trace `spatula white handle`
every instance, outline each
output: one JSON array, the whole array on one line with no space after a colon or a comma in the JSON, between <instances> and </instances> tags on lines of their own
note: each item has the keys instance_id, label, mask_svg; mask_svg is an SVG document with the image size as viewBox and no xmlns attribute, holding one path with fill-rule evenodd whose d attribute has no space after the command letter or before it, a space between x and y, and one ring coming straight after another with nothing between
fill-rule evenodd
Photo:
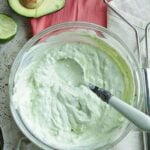
<instances>
[{"instance_id":1,"label":"spatula white handle","mask_svg":"<svg viewBox=\"0 0 150 150\"><path fill-rule=\"evenodd\" d=\"M102 88L100 88L96 86L89 86L90 89L99 97L105 102L112 106L113 107L123 115L129 120L133 123L138 127L144 130L145 131L146 131L150 132L150 117L144 113L130 105L126 103L122 100L121 100L118 98L114 96L108 91Z\"/></svg>"},{"instance_id":2,"label":"spatula white handle","mask_svg":"<svg viewBox=\"0 0 150 150\"><path fill-rule=\"evenodd\" d=\"M138 127L144 130L145 131L149 131L150 133L150 117L144 113L130 105L124 102L118 98L114 96L111 96L108 102L108 103L123 115L129 120L132 122Z\"/></svg>"}]
</instances>

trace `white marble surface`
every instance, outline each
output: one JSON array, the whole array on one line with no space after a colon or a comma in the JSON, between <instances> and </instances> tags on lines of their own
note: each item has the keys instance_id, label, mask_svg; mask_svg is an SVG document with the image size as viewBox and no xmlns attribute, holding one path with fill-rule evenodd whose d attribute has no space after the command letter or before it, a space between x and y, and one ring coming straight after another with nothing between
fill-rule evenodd
<instances>
[{"instance_id":1,"label":"white marble surface","mask_svg":"<svg viewBox=\"0 0 150 150\"><path fill-rule=\"evenodd\" d=\"M2 130L4 138L4 146L3 150L37 150L39 149L35 146L24 137L14 122L11 115L9 107L8 87L8 83L10 68L16 55L21 48L29 38L30 32L30 27L28 23L28 20L16 14L9 8L6 0L0 0L0 13L4 13L8 14L14 18L17 22L18 26L18 30L17 34L14 39L9 42L4 44L0 44L0 126ZM137 131L133 131L120 143L115 147L111 149L113 150L143 150L141 132Z\"/></svg>"}]
</instances>

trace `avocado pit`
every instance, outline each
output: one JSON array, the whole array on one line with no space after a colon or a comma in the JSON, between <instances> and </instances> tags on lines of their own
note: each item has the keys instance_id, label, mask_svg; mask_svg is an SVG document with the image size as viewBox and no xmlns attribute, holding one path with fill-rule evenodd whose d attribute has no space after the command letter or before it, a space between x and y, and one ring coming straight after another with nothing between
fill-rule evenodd
<instances>
[{"instance_id":1,"label":"avocado pit","mask_svg":"<svg viewBox=\"0 0 150 150\"><path fill-rule=\"evenodd\" d=\"M25 7L29 9L35 9L39 7L42 3L44 0L20 0L20 3Z\"/></svg>"}]
</instances>

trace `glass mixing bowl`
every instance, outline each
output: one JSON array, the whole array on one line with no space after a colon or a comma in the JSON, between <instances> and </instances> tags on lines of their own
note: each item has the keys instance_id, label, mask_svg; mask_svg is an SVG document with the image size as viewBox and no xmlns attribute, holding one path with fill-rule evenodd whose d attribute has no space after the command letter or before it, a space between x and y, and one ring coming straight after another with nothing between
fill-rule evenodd
<instances>
[{"instance_id":1,"label":"glass mixing bowl","mask_svg":"<svg viewBox=\"0 0 150 150\"><path fill-rule=\"evenodd\" d=\"M84 31L86 36L86 34L87 30L91 35L96 35L96 36L104 41L114 48L115 48L118 53L127 63L129 67L130 67L133 74L134 82L136 88L135 89L135 94L136 92L132 105L137 108L140 109L143 97L144 90L142 83L142 77L139 66L137 60L131 52L128 47L118 36L113 33L112 33L105 28L102 27L91 23L81 22L65 22L67 23L58 24L54 26L52 26L48 28L34 36L26 43L17 56L12 66L10 75L9 86L10 106L12 114L18 126L24 134L27 137L34 143L40 147L40 148L49 150L50 149L56 149L56 148L50 145L48 145L42 141L31 132L23 121L21 116L16 108L14 103L12 103L12 96L14 92L14 87L15 81L14 81L17 70L25 53L29 51L31 47L39 43L43 43L43 42L47 41L52 44L66 43L67 42L74 41L76 40L81 42L83 41L91 44L91 41L88 41L84 33ZM130 122L126 122L118 134L110 144L108 141L108 144L102 145L97 148L101 150L110 148L115 145L123 139L129 132L132 128L132 124ZM81 30L82 35L81 37L80 32ZM71 150L71 147L67 149Z\"/></svg>"}]
</instances>

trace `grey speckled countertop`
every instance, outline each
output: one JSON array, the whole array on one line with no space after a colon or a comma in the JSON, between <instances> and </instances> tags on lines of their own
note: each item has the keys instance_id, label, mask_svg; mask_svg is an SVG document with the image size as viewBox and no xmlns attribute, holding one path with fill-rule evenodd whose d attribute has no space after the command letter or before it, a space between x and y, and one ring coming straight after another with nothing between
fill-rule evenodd
<instances>
[{"instance_id":1,"label":"grey speckled countertop","mask_svg":"<svg viewBox=\"0 0 150 150\"><path fill-rule=\"evenodd\" d=\"M5 0L0 0L0 13L4 13L7 14L13 18L17 22L18 26L18 31L15 37L10 41L6 43L0 43L0 126L3 136L4 141L4 145L3 149L6 150L16 150L17 148L18 142L22 142L30 144L28 143L30 142L26 140L17 127L15 123L12 118L9 107L8 87L9 74L11 66L14 60L14 59L21 48L31 36L30 25L27 18L23 17L20 16L13 12L8 5L7 1ZM3 143L2 138L0 133L0 144L2 145ZM1 145L0 148L1 150Z\"/></svg>"}]
</instances>

